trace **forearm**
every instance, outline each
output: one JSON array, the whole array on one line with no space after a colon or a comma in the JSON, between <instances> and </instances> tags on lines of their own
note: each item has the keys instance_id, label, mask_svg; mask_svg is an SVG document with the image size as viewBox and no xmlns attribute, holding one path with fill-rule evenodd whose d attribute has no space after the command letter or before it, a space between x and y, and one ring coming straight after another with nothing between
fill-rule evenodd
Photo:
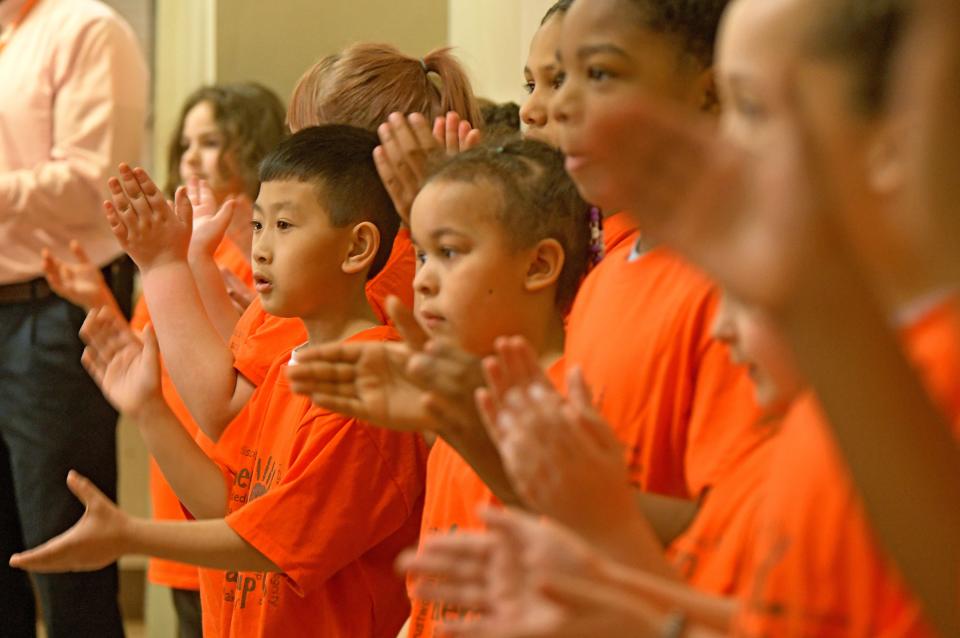
<instances>
[{"instance_id":1,"label":"forearm","mask_svg":"<svg viewBox=\"0 0 960 638\"><path fill-rule=\"evenodd\" d=\"M192 273L186 261L177 261L144 271L142 277L145 298L157 333L161 352L170 377L191 414L205 434L215 441L243 406L252 392L233 368L233 356L226 342L220 335L206 314Z\"/></svg>"},{"instance_id":2,"label":"forearm","mask_svg":"<svg viewBox=\"0 0 960 638\"><path fill-rule=\"evenodd\" d=\"M623 516L619 520L563 521L559 521L570 527L595 547L613 560L664 579L675 582L680 580L680 576L666 558L663 546L659 543L654 530L638 509L623 511ZM603 497L598 494L597 498Z\"/></svg>"},{"instance_id":3,"label":"forearm","mask_svg":"<svg viewBox=\"0 0 960 638\"><path fill-rule=\"evenodd\" d=\"M879 304L853 268L837 271L814 305L799 305L793 313L781 319L803 372L814 386L853 479L863 499L872 528L943 635L960 635L958 566L960 562L960 508L960 453L947 425L904 356Z\"/></svg>"},{"instance_id":4,"label":"forearm","mask_svg":"<svg viewBox=\"0 0 960 638\"><path fill-rule=\"evenodd\" d=\"M206 313L222 339L228 343L241 316L229 295L216 262L208 255L202 256L191 256L189 263Z\"/></svg>"},{"instance_id":5,"label":"forearm","mask_svg":"<svg viewBox=\"0 0 960 638\"><path fill-rule=\"evenodd\" d=\"M171 411L161 396L143 408L134 416L148 450L156 461L175 494L196 519L222 518L227 512L228 489L223 475L217 464L207 457Z\"/></svg>"},{"instance_id":6,"label":"forearm","mask_svg":"<svg viewBox=\"0 0 960 638\"><path fill-rule=\"evenodd\" d=\"M471 467L483 482L504 505L516 507L526 507L517 495L503 465L499 451L482 426L478 424L473 428L449 427L433 432L456 451Z\"/></svg>"},{"instance_id":7,"label":"forearm","mask_svg":"<svg viewBox=\"0 0 960 638\"><path fill-rule=\"evenodd\" d=\"M123 533L124 554L142 555L220 570L262 572L281 572L274 563L241 537L222 519L198 521L156 521L141 519L130 519Z\"/></svg>"},{"instance_id":8,"label":"forearm","mask_svg":"<svg viewBox=\"0 0 960 638\"><path fill-rule=\"evenodd\" d=\"M685 584L665 579L643 571L630 568L608 560L601 567L602 578L609 583L640 597L661 609L668 611L679 610L688 615L690 620L702 626L701 633L688 633L689 636L713 636L712 629L721 635L727 635L737 608L737 602L733 599L705 594L696 590Z\"/></svg>"}]
</instances>

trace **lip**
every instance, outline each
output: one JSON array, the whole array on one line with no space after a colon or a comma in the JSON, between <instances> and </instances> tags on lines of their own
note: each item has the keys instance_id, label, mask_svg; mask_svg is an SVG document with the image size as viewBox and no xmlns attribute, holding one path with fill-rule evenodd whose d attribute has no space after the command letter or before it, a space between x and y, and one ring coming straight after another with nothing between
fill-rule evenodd
<instances>
[{"instance_id":1,"label":"lip","mask_svg":"<svg viewBox=\"0 0 960 638\"><path fill-rule=\"evenodd\" d=\"M581 169L588 163L588 159L584 155L570 154L565 155L565 168L568 173L574 173Z\"/></svg>"},{"instance_id":2,"label":"lip","mask_svg":"<svg viewBox=\"0 0 960 638\"><path fill-rule=\"evenodd\" d=\"M271 280L264 275L255 273L253 278L255 290L260 294L265 294L271 292L273 288L273 284Z\"/></svg>"},{"instance_id":3,"label":"lip","mask_svg":"<svg viewBox=\"0 0 960 638\"><path fill-rule=\"evenodd\" d=\"M443 324L446 320L443 316L435 313L421 311L419 314L420 321L424 327L431 331Z\"/></svg>"}]
</instances>

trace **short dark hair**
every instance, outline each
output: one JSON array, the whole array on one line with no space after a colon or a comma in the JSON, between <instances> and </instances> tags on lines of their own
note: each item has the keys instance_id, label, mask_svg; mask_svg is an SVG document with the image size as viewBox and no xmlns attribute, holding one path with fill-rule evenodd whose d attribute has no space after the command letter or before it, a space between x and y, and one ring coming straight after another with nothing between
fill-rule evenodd
<instances>
[{"instance_id":1,"label":"short dark hair","mask_svg":"<svg viewBox=\"0 0 960 638\"><path fill-rule=\"evenodd\" d=\"M645 27L659 33L675 38L681 46L683 53L696 61L704 68L713 66L715 44L721 20L730 0L628 0L639 11Z\"/></svg>"},{"instance_id":2,"label":"short dark hair","mask_svg":"<svg viewBox=\"0 0 960 638\"><path fill-rule=\"evenodd\" d=\"M809 51L816 57L840 61L850 69L853 81L852 103L864 116L875 116L884 109L893 71L895 53L902 39L912 4L912 0L825 0L809 36Z\"/></svg>"},{"instance_id":3,"label":"short dark hair","mask_svg":"<svg viewBox=\"0 0 960 638\"><path fill-rule=\"evenodd\" d=\"M257 83L241 83L203 86L192 93L182 106L177 126L168 144L166 193L171 198L181 184L179 169L181 159L185 151L182 141L184 123L189 112L200 103L209 103L218 129L225 139L218 164L221 172L225 175L231 174L223 156L229 153L233 155L241 181L248 196L255 197L258 189L257 176L259 164L265 155L279 143L288 133L284 119L285 108L281 99L271 90Z\"/></svg>"},{"instance_id":4,"label":"short dark hair","mask_svg":"<svg viewBox=\"0 0 960 638\"><path fill-rule=\"evenodd\" d=\"M562 15L568 12L574 1L575 0L559 0L552 5L545 13L540 24L542 26L546 24L551 18L558 14Z\"/></svg>"},{"instance_id":5,"label":"short dark hair","mask_svg":"<svg viewBox=\"0 0 960 638\"><path fill-rule=\"evenodd\" d=\"M563 154L543 142L514 138L500 145L490 142L452 157L432 168L427 182L444 181L491 184L499 191L502 200L496 215L516 248L527 248L546 238L556 239L564 251L565 261L558 280L556 302L562 313L569 309L589 265L591 233L589 218L590 207L580 196L575 185L565 171Z\"/></svg>"},{"instance_id":6,"label":"short dark hair","mask_svg":"<svg viewBox=\"0 0 960 638\"><path fill-rule=\"evenodd\" d=\"M286 181L312 182L316 184L318 199L329 212L331 225L339 228L366 221L374 224L380 232L380 247L368 274L368 279L374 277L388 260L399 225L399 217L376 169L373 158L373 151L379 143L376 133L348 125L326 125L302 129L285 140L262 161L259 176L261 182Z\"/></svg>"}]
</instances>

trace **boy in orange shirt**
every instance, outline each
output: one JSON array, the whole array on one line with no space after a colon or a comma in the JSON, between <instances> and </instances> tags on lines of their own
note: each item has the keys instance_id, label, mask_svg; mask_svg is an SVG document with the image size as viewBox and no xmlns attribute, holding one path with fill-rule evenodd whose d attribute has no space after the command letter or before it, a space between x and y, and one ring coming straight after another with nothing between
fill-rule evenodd
<instances>
[{"instance_id":1,"label":"boy in orange shirt","mask_svg":"<svg viewBox=\"0 0 960 638\"><path fill-rule=\"evenodd\" d=\"M127 331L112 332L99 314L93 314L85 333L91 344L85 362L119 408L134 416L169 481L197 522L151 522L132 519L115 508L83 478L72 474L68 482L89 510L80 524L43 546L13 559L16 566L46 571L89 568L126 553L140 553L232 572L203 571L204 634L214 636L314 635L319 636L395 636L409 611L402 581L392 573L392 558L401 547L414 541L419 527L426 450L419 435L388 432L316 407L290 392L284 373L296 351L281 352L244 412L224 434L239 455L209 460L178 424L159 392L156 340L149 329L142 345ZM267 310L303 319L312 343L331 341L381 341L395 338L395 332L379 323L363 292L368 275L385 264L397 225L396 214L372 164L376 135L344 125L305 129L272 152L260 167L262 184L254 214L253 264L258 289ZM180 271L190 235L190 208L182 190L178 192L176 216L141 170L133 172L141 189L126 194L108 216L116 233L142 270L148 306L175 302L179 292L166 285Z\"/></svg>"}]
</instances>

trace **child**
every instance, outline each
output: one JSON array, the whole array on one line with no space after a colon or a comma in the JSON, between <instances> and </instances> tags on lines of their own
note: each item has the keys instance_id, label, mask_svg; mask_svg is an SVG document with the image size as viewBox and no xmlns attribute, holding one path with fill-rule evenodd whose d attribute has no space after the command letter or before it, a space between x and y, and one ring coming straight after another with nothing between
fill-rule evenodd
<instances>
[{"instance_id":1,"label":"child","mask_svg":"<svg viewBox=\"0 0 960 638\"><path fill-rule=\"evenodd\" d=\"M411 230L420 263L415 281L415 315L432 341L449 341L475 357L491 353L498 335L520 333L530 338L540 364L555 371L563 348L563 318L587 266L589 237L588 208L564 173L560 155L542 143L517 140L496 148L483 146L457 155L434 171L415 200L411 217ZM483 467L477 456L476 432L484 433L479 422L463 428L454 420L431 420L426 414L404 426L432 430L437 436L428 464L428 483L422 528L423 536L480 527L476 505L496 502L492 491L470 466ZM377 414L371 418L380 425L398 427L395 418L402 412L392 368L374 363L373 344L363 344L361 352L326 349L304 353L304 362L324 361L338 370L340 396L334 388L313 398L321 404L341 405L336 399L347 396ZM409 636L434 636L440 619L463 615L466 610L438 606L414 599ZM291 371L291 378L302 383L317 374L299 369ZM407 403L419 408L424 390L420 390ZM385 395L387 409L377 409L378 397ZM355 369L352 384L345 375L344 367Z\"/></svg>"},{"instance_id":2,"label":"child","mask_svg":"<svg viewBox=\"0 0 960 638\"><path fill-rule=\"evenodd\" d=\"M724 346L710 337L710 326L717 302L716 290L705 277L669 251L646 242L635 232L623 234L583 285L570 314L565 359L568 366L579 366L598 400L598 409L628 449L632 481L647 493L696 500L763 435L753 426L759 415L744 372L731 365ZM715 107L711 68L713 42L724 2L690 3L652 3L629 0L604 0L573 5L563 19L560 53L565 80L550 105L561 147L567 156L566 168L584 196L605 211L628 210L638 219L643 212L630 211L617 186L637 167L623 160L622 131L630 126L629 110L636 101L651 93L708 111ZM665 542L676 534L675 515L687 516L671 505L666 517L647 510Z\"/></svg>"},{"instance_id":3,"label":"child","mask_svg":"<svg viewBox=\"0 0 960 638\"><path fill-rule=\"evenodd\" d=\"M243 415L225 433L244 454L211 462L175 422L158 391L155 340L149 330L142 347L131 339L122 353L110 353L118 341L92 325L87 335L93 347L86 361L110 397L123 411L134 414L165 473L197 521L161 523L132 520L107 502L81 478L72 475L71 484L95 514L43 548L14 560L17 565L49 570L85 567L107 554L142 553L230 571L226 574L203 570L204 634L212 636L277 635L349 636L395 636L409 609L402 583L392 572L392 555L417 537L425 447L418 436L373 429L358 421L312 407L308 400L291 395L283 374L295 351L280 353ZM311 343L332 341L380 341L395 338L393 331L380 325L364 294L366 280L385 263L397 225L396 214L372 164L376 135L344 125L303 129L265 158L254 216L253 262L257 287L267 311L304 320ZM111 211L111 223L141 269L148 286L182 264L190 232L188 200L178 191L176 218L155 186L139 174L141 188ZM153 215L154 226L146 231L137 225L143 215ZM151 309L158 298L147 294Z\"/></svg>"},{"instance_id":4,"label":"child","mask_svg":"<svg viewBox=\"0 0 960 638\"><path fill-rule=\"evenodd\" d=\"M447 51L436 51L425 57L426 71L420 60L403 55L391 47L358 43L335 56L327 57L305 73L294 92L287 116L293 129L328 122L346 123L370 129L377 127L390 112L399 108L430 108L429 116L441 113L439 109L462 108L465 116L473 116L476 108L465 73ZM299 320L271 317L256 299L226 336L214 336L207 327L189 330L191 338L163 339L169 331L159 330L161 346L175 382L192 414L206 434L215 441L262 381L275 353L303 342L304 329ZM387 318L382 303L389 293L412 302L413 258L407 231L401 229L386 265L367 285L372 305L383 321ZM204 320L195 310L170 314L169 322ZM203 357L210 364L200 371L192 363L199 343L206 353ZM204 297L213 296L216 287L208 276L205 283L197 277Z\"/></svg>"},{"instance_id":5,"label":"child","mask_svg":"<svg viewBox=\"0 0 960 638\"><path fill-rule=\"evenodd\" d=\"M201 87L187 98L168 148L168 178L165 192L171 198L179 186L188 185L197 205L195 224L209 231L220 225L213 233L198 230L192 239L191 255L208 255L219 285L220 269L226 269L248 287L253 285L249 260L250 238L250 212L248 206L237 206L245 212L235 214L228 230L212 213L231 198L238 203L255 197L259 185L257 168L266 153L277 145L285 134L283 104L274 93L257 84L230 84ZM64 264L47 255L45 262L47 277L60 295L87 309L115 306L115 301L103 281L100 271L86 260L81 247L74 245L80 263ZM196 567L155 559L149 562L148 577L151 582L172 588L181 636L200 636L199 582ZM153 517L164 520L183 520L183 513L178 500L155 463L150 461L150 492ZM197 434L197 427L177 393L167 373L162 371L162 387L164 396L179 421L192 436ZM145 300L141 297L134 311L131 327L141 332L150 321ZM200 191L206 196L201 206Z\"/></svg>"}]
</instances>

